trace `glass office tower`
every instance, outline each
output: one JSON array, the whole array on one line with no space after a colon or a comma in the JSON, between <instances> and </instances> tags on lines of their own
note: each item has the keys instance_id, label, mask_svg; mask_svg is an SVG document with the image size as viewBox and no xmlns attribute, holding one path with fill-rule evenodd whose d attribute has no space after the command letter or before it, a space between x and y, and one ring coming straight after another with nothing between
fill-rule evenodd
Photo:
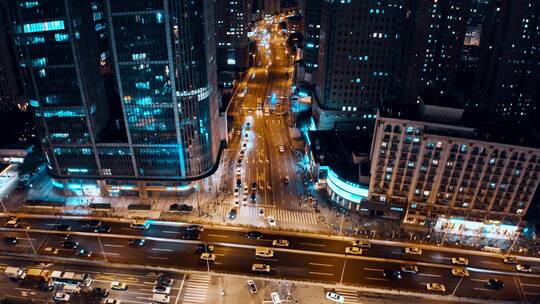
<instances>
[{"instance_id":1,"label":"glass office tower","mask_svg":"<svg viewBox=\"0 0 540 304\"><path fill-rule=\"evenodd\" d=\"M114 0L52 0L26 1L18 0L14 7L17 18L17 37L26 86L40 131L40 135L53 176L64 186L77 190L84 189L92 179L98 181L101 190L135 189L141 191L149 184L154 189L171 189L188 181L205 177L216 168L219 155L218 117L214 31L213 1L155 0L118 1Z\"/></svg>"}]
</instances>

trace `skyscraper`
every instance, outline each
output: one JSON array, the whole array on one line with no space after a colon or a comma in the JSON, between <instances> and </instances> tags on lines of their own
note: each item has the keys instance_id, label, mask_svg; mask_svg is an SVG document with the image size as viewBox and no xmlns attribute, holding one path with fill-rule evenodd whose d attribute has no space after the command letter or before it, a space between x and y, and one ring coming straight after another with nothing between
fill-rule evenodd
<instances>
[{"instance_id":1,"label":"skyscraper","mask_svg":"<svg viewBox=\"0 0 540 304\"><path fill-rule=\"evenodd\" d=\"M314 104L314 110L315 120L319 129L364 129L372 126L378 109L383 101L387 97L401 47L401 38L405 15L403 1L397 0L389 0L373 2L363 1L323 1L321 12L319 56L316 79L316 100Z\"/></svg>"},{"instance_id":2,"label":"skyscraper","mask_svg":"<svg viewBox=\"0 0 540 304\"><path fill-rule=\"evenodd\" d=\"M319 46L320 24L321 10L322 0L305 0L304 5L302 9L304 17L304 49L303 59L306 72L312 73L316 70L318 66Z\"/></svg>"},{"instance_id":3,"label":"skyscraper","mask_svg":"<svg viewBox=\"0 0 540 304\"><path fill-rule=\"evenodd\" d=\"M249 39L246 34L249 30L250 16L248 5L249 0L239 0L235 1L223 0L218 0L216 3L216 21L218 70L240 71L249 68Z\"/></svg>"},{"instance_id":4,"label":"skyscraper","mask_svg":"<svg viewBox=\"0 0 540 304\"><path fill-rule=\"evenodd\" d=\"M27 1L15 1L13 8L17 17L17 38L27 93L36 118L40 136L51 172L58 184L75 192L86 191L106 192L121 189L137 190L144 196L150 181L153 191L163 191L186 181L203 177L215 168L220 148L220 137L217 132L219 120L217 104L213 1L113 1L109 0ZM106 78L107 64L111 64L112 79ZM98 187L88 181L98 180Z\"/></svg>"}]
</instances>

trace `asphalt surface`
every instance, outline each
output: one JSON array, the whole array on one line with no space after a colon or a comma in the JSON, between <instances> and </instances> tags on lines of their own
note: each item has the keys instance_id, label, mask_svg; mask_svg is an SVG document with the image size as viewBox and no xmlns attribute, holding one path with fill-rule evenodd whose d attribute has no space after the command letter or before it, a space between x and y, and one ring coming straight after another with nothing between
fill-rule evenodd
<instances>
[{"instance_id":1,"label":"asphalt surface","mask_svg":"<svg viewBox=\"0 0 540 304\"><path fill-rule=\"evenodd\" d=\"M402 247L374 244L359 257L345 255L345 247L350 246L350 242L297 235L293 236L276 233L264 233L262 239L250 239L245 236L245 230L229 230L205 228L198 240L182 240L181 236L186 232L186 227L153 224L148 230L132 229L127 222L101 222L112 228L109 233L97 234L83 227L84 220L54 218L50 219L21 218L20 229L2 228L0 237L16 236L20 242L15 245L0 244L0 252L8 252L32 254L34 248L38 254L45 254L45 247L59 248L58 256L85 259L102 260L141 265L168 266L183 269L208 270L227 273L252 274L251 267L255 262L271 265L271 271L264 276L332 283L337 283L424 292L428 283L443 283L447 289L444 294L502 300L534 301L540 292L540 272L538 263L529 263L533 269L529 275L515 272L515 266L502 263L502 258L479 255L458 254L450 252L423 249L422 255L405 254ZM386 280L382 274L385 269L398 270L404 264L418 264L419 274L403 273L402 280ZM275 253L272 258L255 257L255 246L273 247L271 242L276 239L287 239L290 243L287 248L274 248ZM194 250L199 243L208 243L215 246L216 261L212 263L201 262ZM470 276L462 279L452 276L452 257L467 257ZM62 243L66 234L70 234L72 239L79 243L79 247L92 251L92 257L76 257L73 249L64 249ZM491 278L500 278L505 284L504 288L498 291L486 289L485 281ZM146 244L142 247L128 246L129 238L146 238ZM59 223L69 225L71 231L56 231L53 226Z\"/></svg>"}]
</instances>

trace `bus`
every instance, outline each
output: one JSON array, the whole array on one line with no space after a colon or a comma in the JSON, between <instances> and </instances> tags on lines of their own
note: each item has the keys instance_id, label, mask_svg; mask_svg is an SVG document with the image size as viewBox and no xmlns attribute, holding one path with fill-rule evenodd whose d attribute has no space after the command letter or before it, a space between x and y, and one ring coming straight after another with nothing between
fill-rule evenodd
<instances>
[{"instance_id":1,"label":"bus","mask_svg":"<svg viewBox=\"0 0 540 304\"><path fill-rule=\"evenodd\" d=\"M66 272L60 271L53 271L50 277L55 283L56 284L79 284L83 286L88 286L91 284L92 280L91 276L89 274L85 273Z\"/></svg>"}]
</instances>

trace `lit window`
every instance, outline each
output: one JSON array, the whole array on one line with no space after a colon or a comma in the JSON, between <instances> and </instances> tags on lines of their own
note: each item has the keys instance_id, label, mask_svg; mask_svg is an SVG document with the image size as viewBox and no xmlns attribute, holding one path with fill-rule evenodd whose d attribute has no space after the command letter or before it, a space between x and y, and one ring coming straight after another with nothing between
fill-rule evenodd
<instances>
[{"instance_id":1,"label":"lit window","mask_svg":"<svg viewBox=\"0 0 540 304\"><path fill-rule=\"evenodd\" d=\"M69 40L69 34L65 33L56 33L55 36L55 41L65 41Z\"/></svg>"},{"instance_id":2,"label":"lit window","mask_svg":"<svg viewBox=\"0 0 540 304\"><path fill-rule=\"evenodd\" d=\"M63 20L56 20L58 21L53 21L37 23L25 24L22 29L24 33L28 33L41 32L48 31L63 30L65 29L64 22Z\"/></svg>"}]
</instances>

